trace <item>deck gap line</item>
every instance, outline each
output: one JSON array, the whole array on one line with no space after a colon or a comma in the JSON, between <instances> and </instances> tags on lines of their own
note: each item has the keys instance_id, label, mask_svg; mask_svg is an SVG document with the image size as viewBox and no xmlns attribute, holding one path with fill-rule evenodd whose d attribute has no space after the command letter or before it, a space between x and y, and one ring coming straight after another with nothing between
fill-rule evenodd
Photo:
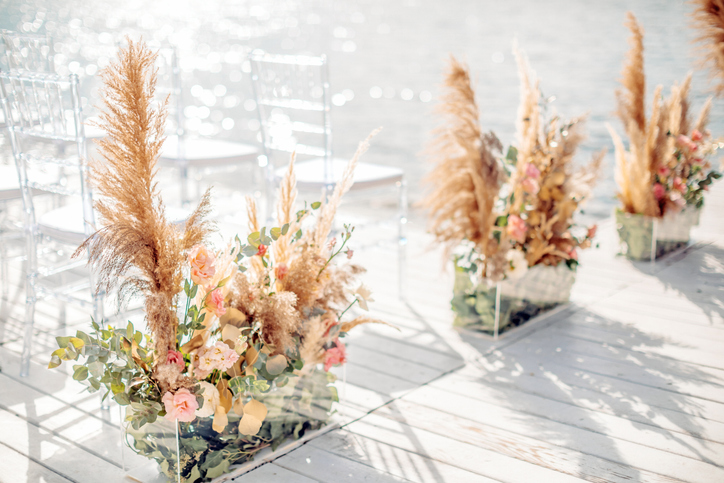
<instances>
[{"instance_id":1,"label":"deck gap line","mask_svg":"<svg viewBox=\"0 0 724 483\"><path fill-rule=\"evenodd\" d=\"M0 441L0 444L4 446L14 452L41 466L45 468L51 472L73 483L81 483L67 475L61 473L55 469L45 464L40 460L30 455L27 455L8 445Z\"/></svg>"}]
</instances>

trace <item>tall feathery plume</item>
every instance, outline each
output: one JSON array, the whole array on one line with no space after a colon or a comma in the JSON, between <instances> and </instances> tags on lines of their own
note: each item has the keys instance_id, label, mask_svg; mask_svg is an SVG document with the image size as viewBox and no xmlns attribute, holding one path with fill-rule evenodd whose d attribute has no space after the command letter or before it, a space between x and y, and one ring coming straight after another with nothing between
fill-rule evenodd
<instances>
[{"instance_id":1,"label":"tall feathery plume","mask_svg":"<svg viewBox=\"0 0 724 483\"><path fill-rule=\"evenodd\" d=\"M520 103L518 111L517 129L518 145L518 160L524 160L532 157L537 146L541 145L540 108L539 103L541 95L538 81L530 66L526 55L518 49L517 42L512 50L516 59L521 84ZM518 163L523 166L526 163Z\"/></svg>"},{"instance_id":2,"label":"tall feathery plume","mask_svg":"<svg viewBox=\"0 0 724 483\"><path fill-rule=\"evenodd\" d=\"M294 170L294 166L296 158L296 153L292 153L288 169L280 186L279 193L279 199L277 207L277 221L280 227L288 223L290 225L286 235L281 235L273 246L273 251L275 264L287 264L291 250L290 243L292 237L299 227L296 224L296 219L294 212L294 207L297 195L296 180Z\"/></svg>"},{"instance_id":3,"label":"tall feathery plume","mask_svg":"<svg viewBox=\"0 0 724 483\"><path fill-rule=\"evenodd\" d=\"M360 157L370 148L370 140L381 131L381 128L377 128L370 133L365 140L360 143L353 157L348 163L342 177L336 184L333 193L325 200L323 200L320 210L315 229L311 232L312 236L311 243L317 247L323 247L330 232L336 212L343 196L352 187L354 180L354 172Z\"/></svg>"},{"instance_id":4,"label":"tall feathery plume","mask_svg":"<svg viewBox=\"0 0 724 483\"><path fill-rule=\"evenodd\" d=\"M502 146L493 133L483 134L480 127L479 112L468 69L451 56L445 78L441 100L435 111L443 118L443 123L433 131L433 139L425 150L434 167L424 180L432 189L422 203L429 213L428 229L445 248L445 259L465 239L475 244L480 254L490 256L498 246L492 239L491 232L495 222L494 205L505 177L494 153L500 151Z\"/></svg>"},{"instance_id":5,"label":"tall feathery plume","mask_svg":"<svg viewBox=\"0 0 724 483\"><path fill-rule=\"evenodd\" d=\"M186 250L203 241L211 229L205 218L209 211L209 191L205 194L199 205L181 229L166 219L164 207L155 181L156 165L164 139L164 127L167 113L165 102L157 109L152 108L157 75L154 66L156 56L142 42L136 43L127 38L128 46L119 50L119 58L102 71L104 110L100 115L100 126L109 134L97 141L103 161L95 160L90 164L90 179L99 197L95 204L102 227L79 247L76 255L87 249L89 253L89 263L93 264L99 273L99 289L109 291L122 279L119 291L121 300L134 293L145 296L146 319L153 338L156 362L154 372L163 392L192 384L174 365L166 364L167 350L176 348L176 333L178 322L173 308L175 295L180 291Z\"/></svg>"},{"instance_id":6,"label":"tall feathery plume","mask_svg":"<svg viewBox=\"0 0 724 483\"><path fill-rule=\"evenodd\" d=\"M643 214L649 216L661 216L655 200L652 188L653 178L651 170L651 149L656 149L660 144L651 141L658 138L658 133L650 130L659 129L656 122L650 123L647 128L645 109L645 79L643 57L643 29L631 12L627 12L626 25L632 34L629 40L630 47L621 80L624 89L616 92L618 106L617 113L628 135L631 153L627 153L619 136L608 126L609 131L614 141L616 165L616 180L619 187L619 197L626 212Z\"/></svg>"},{"instance_id":7,"label":"tall feathery plume","mask_svg":"<svg viewBox=\"0 0 724 483\"><path fill-rule=\"evenodd\" d=\"M691 0L694 9L692 13L692 25L697 34L695 41L698 46L698 50L700 54L700 66L708 69L709 78L715 84L713 89L717 96L722 96L724 92L724 0Z\"/></svg>"}]
</instances>

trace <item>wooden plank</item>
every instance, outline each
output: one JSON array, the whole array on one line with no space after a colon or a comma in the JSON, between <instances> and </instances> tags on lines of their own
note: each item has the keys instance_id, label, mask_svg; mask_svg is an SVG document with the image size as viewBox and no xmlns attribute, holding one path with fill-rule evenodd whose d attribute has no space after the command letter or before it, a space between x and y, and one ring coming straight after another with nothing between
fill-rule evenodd
<instances>
[{"instance_id":1,"label":"wooden plank","mask_svg":"<svg viewBox=\"0 0 724 483\"><path fill-rule=\"evenodd\" d=\"M604 482L619 482L636 481L661 483L670 481L669 477L649 467L654 467L657 459L666 454L666 458L677 459L664 469L673 471L664 474L679 478L687 473L681 467L698 470L702 476L718 475L715 467L675 455L671 455L642 446L619 441L610 441L603 435L567 428L564 435L552 422L539 418L526 418L519 413L512 412L512 419L505 411L485 414L489 407L481 405L479 401L455 394L439 401L446 405L446 412L411 402L406 399L399 400L360 421L378 424L383 424L377 418L383 417L440 435L446 435L459 441L512 458L516 461L525 462L537 468L554 470L576 479ZM624 452L635 448L639 453L635 457ZM496 426L480 422L497 419ZM633 463L642 463L649 468L643 468ZM355 431L352 424L349 429ZM451 412L465 415L459 416Z\"/></svg>"},{"instance_id":2,"label":"wooden plank","mask_svg":"<svg viewBox=\"0 0 724 483\"><path fill-rule=\"evenodd\" d=\"M0 476L0 481L10 483L72 483L68 479L28 458L10 447L0 444L0 460L2 463L2 468Z\"/></svg>"},{"instance_id":3,"label":"wooden plank","mask_svg":"<svg viewBox=\"0 0 724 483\"><path fill-rule=\"evenodd\" d=\"M480 446L480 441L476 438L460 441L456 433L459 428L446 428L443 424L439 424L438 433L373 413L345 428L352 433L439 461L443 462L492 479L507 482L555 481L560 482L580 482L581 479L500 453L500 448L491 449ZM430 419L429 423L434 426L438 420ZM393 411L397 407L396 403L389 407ZM401 413L401 419L405 420L405 415ZM428 417L435 418L432 413Z\"/></svg>"},{"instance_id":4,"label":"wooden plank","mask_svg":"<svg viewBox=\"0 0 724 483\"><path fill-rule=\"evenodd\" d=\"M388 483L409 481L351 459L344 458L335 454L325 451L308 444L273 462L277 465L288 470L325 483L336 483L345 481L354 482L375 482ZM254 476L253 471L249 476Z\"/></svg>"},{"instance_id":5,"label":"wooden plank","mask_svg":"<svg viewBox=\"0 0 724 483\"><path fill-rule=\"evenodd\" d=\"M272 462L265 464L251 472L229 481L239 483L259 482L280 483L313 483L318 481L282 467Z\"/></svg>"},{"instance_id":6,"label":"wooden plank","mask_svg":"<svg viewBox=\"0 0 724 483\"><path fill-rule=\"evenodd\" d=\"M349 373L357 372L351 367L356 364L362 364L367 368L378 372L382 374L388 374L400 379L413 383L415 387L430 381L444 373L442 370L432 368L393 356L379 352L351 343L348 347L348 359L350 363ZM350 378L350 381L355 381Z\"/></svg>"},{"instance_id":7,"label":"wooden plank","mask_svg":"<svg viewBox=\"0 0 724 483\"><path fill-rule=\"evenodd\" d=\"M504 387L490 387L461 378L449 377L450 381L443 381L439 384L423 387L404 397L404 401L409 401L449 413L452 407L458 412L463 407L470 407L477 402L479 408L473 413L459 412L466 417L487 425L534 437L538 433L546 433L545 441L577 450L582 448L569 446L570 442L583 438L594 444L597 439L604 448L608 440L622 440L694 459L699 459L720 466L724 466L724 444L703 440L684 434L678 434L673 438L669 431L650 424L634 423L630 420L578 406L575 401L562 402ZM591 435L580 432L579 428L597 434ZM614 461L611 456L597 455Z\"/></svg>"},{"instance_id":8,"label":"wooden plank","mask_svg":"<svg viewBox=\"0 0 724 483\"><path fill-rule=\"evenodd\" d=\"M0 433L0 443L10 447L21 454L44 465L65 478L78 483L96 483L100 481L120 481L124 475L123 469L81 449L72 443L52 434L47 431L3 410L0 410L0 425L3 429Z\"/></svg>"},{"instance_id":9,"label":"wooden plank","mask_svg":"<svg viewBox=\"0 0 724 483\"><path fill-rule=\"evenodd\" d=\"M721 397L721 389L716 380L710 382L709 368L671 359L654 356L645 353L569 337L564 334L557 336L554 330L533 339L524 340L505 349L506 353L535 370L540 366L545 366L549 372L562 371L563 373L577 371L613 378L610 383L615 386L614 380L653 388L653 392L640 388L641 396L650 393L666 399L683 395L682 403L697 406L702 410L707 409L707 417L720 421L724 414L724 406L717 397ZM626 391L639 392L636 386L625 385Z\"/></svg>"},{"instance_id":10,"label":"wooden plank","mask_svg":"<svg viewBox=\"0 0 724 483\"><path fill-rule=\"evenodd\" d=\"M580 379L576 376L537 370L531 371L523 371L519 368L511 369L491 368L484 374L477 369L468 368L430 384L452 392L461 391L464 395L466 380L474 386L482 385L493 390L500 387L507 388L569 404L573 401L579 407L627 419L639 423L657 426L673 433L687 434L704 440L724 443L724 423L702 418L698 415L656 406L642 399L636 394L626 394L591 378Z\"/></svg>"},{"instance_id":11,"label":"wooden plank","mask_svg":"<svg viewBox=\"0 0 724 483\"><path fill-rule=\"evenodd\" d=\"M372 467L409 480L422 483L432 483L447 482L493 483L497 481L450 465L440 461L435 461L425 456L408 451L346 431L342 431L326 435L309 443L311 445L346 458L355 460Z\"/></svg>"}]
</instances>

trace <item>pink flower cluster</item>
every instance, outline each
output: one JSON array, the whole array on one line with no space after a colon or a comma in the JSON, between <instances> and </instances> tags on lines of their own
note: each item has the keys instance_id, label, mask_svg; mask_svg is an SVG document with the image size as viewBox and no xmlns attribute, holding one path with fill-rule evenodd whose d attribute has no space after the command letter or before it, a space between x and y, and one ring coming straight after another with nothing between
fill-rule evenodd
<instances>
[{"instance_id":1,"label":"pink flower cluster","mask_svg":"<svg viewBox=\"0 0 724 483\"><path fill-rule=\"evenodd\" d=\"M232 367L239 359L239 355L224 342L219 341L213 346L209 347L205 346L198 350L195 362L195 367L194 374L197 378L202 379L208 376L212 371L217 369L221 371L225 371Z\"/></svg>"},{"instance_id":2,"label":"pink flower cluster","mask_svg":"<svg viewBox=\"0 0 724 483\"><path fill-rule=\"evenodd\" d=\"M347 360L346 355L346 349L344 344L337 338L334 342L335 345L327 350L325 353L324 368L325 371L329 371L333 365L340 365L346 363Z\"/></svg>"},{"instance_id":3,"label":"pink flower cluster","mask_svg":"<svg viewBox=\"0 0 724 483\"><path fill-rule=\"evenodd\" d=\"M218 288L216 288L206 296L205 305L206 310L216 316L219 317L223 316L226 312L226 308L224 306L224 297L222 291Z\"/></svg>"}]
</instances>

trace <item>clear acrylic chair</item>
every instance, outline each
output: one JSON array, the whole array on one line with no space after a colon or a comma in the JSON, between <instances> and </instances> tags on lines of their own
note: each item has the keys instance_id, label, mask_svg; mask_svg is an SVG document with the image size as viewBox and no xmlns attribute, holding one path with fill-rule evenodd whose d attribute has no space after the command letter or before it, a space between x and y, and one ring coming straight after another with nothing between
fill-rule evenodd
<instances>
[{"instance_id":1,"label":"clear acrylic chair","mask_svg":"<svg viewBox=\"0 0 724 483\"><path fill-rule=\"evenodd\" d=\"M95 281L92 271L79 277L77 272L85 265L85 260L70 261L63 257L51 260L57 252L54 247L66 245L73 250L96 230L92 194L88 183L86 143L77 76L61 77L56 75L21 72L0 72L1 98L22 195L27 258L26 275L26 307L23 348L21 358L21 377L28 374L33 336L36 303L42 299L50 298L92 309L94 320L103 321L103 294L95 291ZM76 202L42 211L45 204L39 193L53 193L62 196L69 201L75 197ZM56 151L44 149L42 141L48 140L71 143L75 146L74 153L60 157ZM64 275L72 276L74 271L77 278L68 284ZM58 169L65 173L61 178L57 174ZM70 130L68 120L72 120Z\"/></svg>"},{"instance_id":2,"label":"clear acrylic chair","mask_svg":"<svg viewBox=\"0 0 724 483\"><path fill-rule=\"evenodd\" d=\"M51 36L35 34L20 33L7 30L2 30L0 33L4 46L5 61L9 71L21 71L47 73L55 73L54 56L54 48Z\"/></svg>"},{"instance_id":3,"label":"clear acrylic chair","mask_svg":"<svg viewBox=\"0 0 724 483\"><path fill-rule=\"evenodd\" d=\"M188 191L189 174L191 170L197 171L197 181L200 181L200 172L211 169L232 168L244 163L257 163L259 158L259 149L253 145L198 136L190 136L186 128L184 93L177 51L172 47L163 47L159 49L158 78L159 84L158 93L163 97L169 96L169 116L170 124L167 138L163 146L159 162L163 166L175 168L179 170L182 203L187 204L191 198ZM262 172L261 178L265 179Z\"/></svg>"},{"instance_id":4,"label":"clear acrylic chair","mask_svg":"<svg viewBox=\"0 0 724 483\"><path fill-rule=\"evenodd\" d=\"M268 174L275 186L284 175L288 154L277 163L280 167L274 170L273 154L277 152L286 153L296 152L298 161L295 165L297 185L300 190L317 190L326 195L343 173L349 159L335 158L332 151L332 134L330 114L330 88L326 56L274 55L255 49L250 55L252 82L261 128L262 145L270 167ZM358 163L351 192L387 186L396 187L398 191L397 235L398 255L398 280L399 296L403 296L406 249L405 225L407 221L407 188L403 170L393 167L367 163ZM271 210L271 199L267 198L267 210Z\"/></svg>"}]
</instances>

